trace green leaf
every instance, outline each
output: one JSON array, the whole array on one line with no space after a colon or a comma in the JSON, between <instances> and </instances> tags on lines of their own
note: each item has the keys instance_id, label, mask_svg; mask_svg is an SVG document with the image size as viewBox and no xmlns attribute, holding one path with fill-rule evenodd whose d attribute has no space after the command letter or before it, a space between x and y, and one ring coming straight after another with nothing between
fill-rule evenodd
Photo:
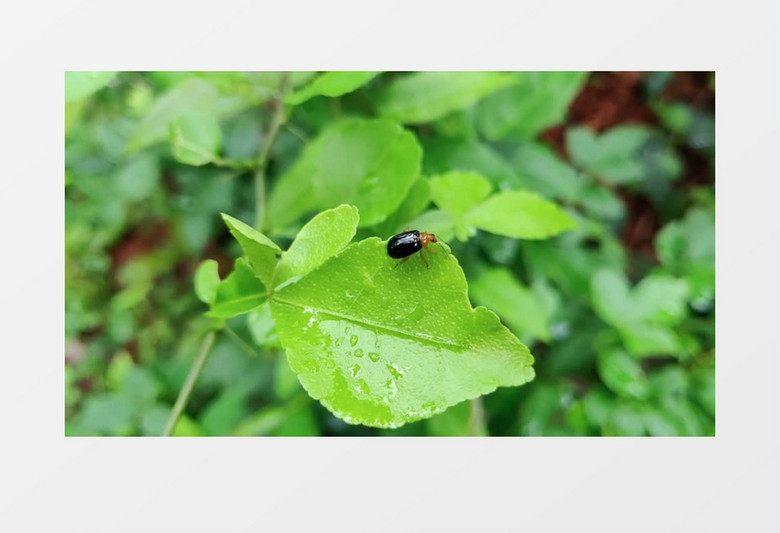
<instances>
[{"instance_id":1,"label":"green leaf","mask_svg":"<svg viewBox=\"0 0 780 533\"><path fill-rule=\"evenodd\" d=\"M512 328L513 332L522 339L529 337L533 339L549 340L549 313L533 292L522 284L506 268L491 268L483 271L474 279L470 282L469 291L475 301L488 307L495 312Z\"/></svg>"},{"instance_id":2,"label":"green leaf","mask_svg":"<svg viewBox=\"0 0 780 533\"><path fill-rule=\"evenodd\" d=\"M592 278L591 287L594 310L608 323L617 326L634 322L646 322L665 325L674 325L687 316L686 303L689 289L686 280L660 275L652 275L645 278L630 292L627 280L622 273L610 270L600 270Z\"/></svg>"},{"instance_id":3,"label":"green leaf","mask_svg":"<svg viewBox=\"0 0 780 533\"><path fill-rule=\"evenodd\" d=\"M169 125L178 118L195 110L205 114L216 115L219 99L218 91L213 84L201 79L194 78L183 81L158 98L132 132L128 141L127 147L128 151L136 151L163 140L169 135Z\"/></svg>"},{"instance_id":4,"label":"green leaf","mask_svg":"<svg viewBox=\"0 0 780 533\"><path fill-rule=\"evenodd\" d=\"M634 299L640 319L659 324L674 324L678 323L687 316L687 309L686 304L689 292L688 283L683 279L677 279L660 275L652 275L642 279L634 291Z\"/></svg>"},{"instance_id":5,"label":"green leaf","mask_svg":"<svg viewBox=\"0 0 780 533\"><path fill-rule=\"evenodd\" d=\"M258 308L250 312L247 318L247 327L252 338L256 344L265 348L278 347L278 335L276 334L274 321L270 311L270 304L266 302Z\"/></svg>"},{"instance_id":6,"label":"green leaf","mask_svg":"<svg viewBox=\"0 0 780 533\"><path fill-rule=\"evenodd\" d=\"M622 350L614 349L599 353L597 359L597 369L604 384L617 394L625 397L642 399L646 397L649 391L649 387L645 376L638 362Z\"/></svg>"},{"instance_id":7,"label":"green leaf","mask_svg":"<svg viewBox=\"0 0 780 533\"><path fill-rule=\"evenodd\" d=\"M447 213L441 210L429 210L411 220L408 225L411 228L416 228L422 231L435 234L441 241L449 241L453 236L457 225L455 220Z\"/></svg>"},{"instance_id":8,"label":"green leaf","mask_svg":"<svg viewBox=\"0 0 780 533\"><path fill-rule=\"evenodd\" d=\"M76 100L65 104L64 127L64 132L66 137L75 125L79 123L85 109L87 101L85 98L80 100Z\"/></svg>"},{"instance_id":9,"label":"green leaf","mask_svg":"<svg viewBox=\"0 0 780 533\"><path fill-rule=\"evenodd\" d=\"M307 146L293 167L280 178L269 200L269 221L275 227L285 227L307 212L317 209L328 209L345 203L356 206L360 211L360 227L370 226L381 222L397 208L420 173L421 149L412 133L404 130L396 123L382 119L376 120L352 119L337 124L329 128Z\"/></svg>"},{"instance_id":10,"label":"green leaf","mask_svg":"<svg viewBox=\"0 0 780 533\"><path fill-rule=\"evenodd\" d=\"M428 181L420 176L414 183L404 199L395 211L388 216L384 221L373 228L375 235L389 237L398 233L404 229L414 218L424 211L426 207L430 204L430 186Z\"/></svg>"},{"instance_id":11,"label":"green leaf","mask_svg":"<svg viewBox=\"0 0 780 533\"><path fill-rule=\"evenodd\" d=\"M201 425L209 435L216 436L230 435L232 431L245 415L247 399L251 389L244 384L228 388L207 405L202 414L199 421Z\"/></svg>"},{"instance_id":12,"label":"green leaf","mask_svg":"<svg viewBox=\"0 0 780 533\"><path fill-rule=\"evenodd\" d=\"M200 112L193 111L180 116L170 123L170 141L172 153L177 160L183 163L195 166L204 165L215 160L222 144L222 134L218 122L214 116Z\"/></svg>"},{"instance_id":13,"label":"green leaf","mask_svg":"<svg viewBox=\"0 0 780 533\"><path fill-rule=\"evenodd\" d=\"M619 332L627 350L636 357L666 355L685 356L686 349L678 335L669 327L645 322L630 322L620 325Z\"/></svg>"},{"instance_id":14,"label":"green leaf","mask_svg":"<svg viewBox=\"0 0 780 533\"><path fill-rule=\"evenodd\" d=\"M701 208L693 208L687 212L683 220L670 222L657 235L655 244L659 259L666 269L674 275L685 276L691 288L690 296L694 300L697 308L705 310L709 308L714 297L715 281L715 222L713 214Z\"/></svg>"},{"instance_id":15,"label":"green leaf","mask_svg":"<svg viewBox=\"0 0 780 533\"><path fill-rule=\"evenodd\" d=\"M255 273L265 285L270 287L274 272L277 266L277 257L282 251L276 244L263 234L241 221L222 212L222 217L231 233L241 246Z\"/></svg>"},{"instance_id":16,"label":"green leaf","mask_svg":"<svg viewBox=\"0 0 780 533\"><path fill-rule=\"evenodd\" d=\"M573 202L577 200L580 193L587 182L575 169L561 159L547 146L534 142L526 142L519 145L514 152L511 159L516 171L529 179L524 183L527 187L545 196L554 197L569 202Z\"/></svg>"},{"instance_id":17,"label":"green leaf","mask_svg":"<svg viewBox=\"0 0 780 533\"><path fill-rule=\"evenodd\" d=\"M689 289L685 279L676 279L660 275L652 275L645 278L632 290L628 287L628 282L622 273L614 270L603 269L595 273L591 281L591 296L594 310L607 323L617 328L629 352L636 357L651 355L685 355L688 351L679 336L670 328L684 319L687 315L686 303Z\"/></svg>"},{"instance_id":18,"label":"green leaf","mask_svg":"<svg viewBox=\"0 0 780 533\"><path fill-rule=\"evenodd\" d=\"M576 227L576 223L568 214L555 204L544 199L536 194L525 191L506 191L492 196L469 211L465 216L465 220L478 228L489 232L516 238L529 239L542 239L550 237Z\"/></svg>"},{"instance_id":19,"label":"green leaf","mask_svg":"<svg viewBox=\"0 0 780 533\"><path fill-rule=\"evenodd\" d=\"M122 197L128 201L138 201L146 198L152 195L157 187L160 180L161 172L159 161L155 156L148 154L143 154L136 157L126 164L122 166L115 176L116 190Z\"/></svg>"},{"instance_id":20,"label":"green leaf","mask_svg":"<svg viewBox=\"0 0 780 533\"><path fill-rule=\"evenodd\" d=\"M442 175L431 177L429 181L432 201L440 208L456 219L460 219L468 210L488 197L491 191L491 185L489 181L478 173L454 171Z\"/></svg>"},{"instance_id":21,"label":"green leaf","mask_svg":"<svg viewBox=\"0 0 780 533\"><path fill-rule=\"evenodd\" d=\"M600 317L608 323L616 326L625 323L629 323L639 318L632 301L627 279L620 272L604 269L595 273L591 279L591 291L593 308Z\"/></svg>"},{"instance_id":22,"label":"green leaf","mask_svg":"<svg viewBox=\"0 0 780 533\"><path fill-rule=\"evenodd\" d=\"M511 139L516 140L532 139L541 131L562 121L571 102L584 84L587 74L583 72L519 72L515 74L516 84L488 97L477 106L478 127L489 140Z\"/></svg>"},{"instance_id":23,"label":"green leaf","mask_svg":"<svg viewBox=\"0 0 780 533\"><path fill-rule=\"evenodd\" d=\"M440 118L451 112L466 108L485 96L515 83L516 79L513 74L492 72L419 72L400 76L392 82L379 98L378 109L380 114L407 124L415 124L427 122Z\"/></svg>"},{"instance_id":24,"label":"green leaf","mask_svg":"<svg viewBox=\"0 0 780 533\"><path fill-rule=\"evenodd\" d=\"M623 125L612 128L598 137L592 132L583 128L570 128L566 134L566 145L569 153L575 163L609 184L625 184L639 182L657 174L669 179L676 179L682 171L682 164L670 145L659 136L657 132L645 126L635 125Z\"/></svg>"},{"instance_id":25,"label":"green leaf","mask_svg":"<svg viewBox=\"0 0 780 533\"><path fill-rule=\"evenodd\" d=\"M306 101L315 96L321 95L331 97L337 97L351 92L363 86L381 72L357 72L353 71L341 72L335 71L321 74L314 79L309 85L295 92L290 94L285 98L285 102L292 105L297 105Z\"/></svg>"},{"instance_id":26,"label":"green leaf","mask_svg":"<svg viewBox=\"0 0 780 533\"><path fill-rule=\"evenodd\" d=\"M215 318L228 318L245 313L260 306L265 300L267 295L265 286L249 265L242 257L236 260L233 272L218 285L211 308L208 315Z\"/></svg>"},{"instance_id":27,"label":"green leaf","mask_svg":"<svg viewBox=\"0 0 780 533\"><path fill-rule=\"evenodd\" d=\"M492 391L497 387L521 385L533 379L533 358L526 347L504 327L493 313L482 307L472 308L467 297L466 280L455 258L440 248L438 252L429 249L429 269L421 262L411 261L400 266L386 254L386 242L371 238L350 246L300 280L277 291L271 301L271 309L290 364L309 394L342 419L350 423L381 427L394 427L438 413L450 406Z\"/></svg>"},{"instance_id":28,"label":"green leaf","mask_svg":"<svg viewBox=\"0 0 780 533\"><path fill-rule=\"evenodd\" d=\"M274 278L274 285L279 285L296 276L303 276L318 267L348 244L355 235L359 219L358 211L354 206L342 205L338 207L318 214L302 228L288 250L283 253Z\"/></svg>"},{"instance_id":29,"label":"green leaf","mask_svg":"<svg viewBox=\"0 0 780 533\"><path fill-rule=\"evenodd\" d=\"M117 73L114 71L65 71L65 103L70 102L84 98L90 95L104 87L113 80Z\"/></svg>"},{"instance_id":30,"label":"green leaf","mask_svg":"<svg viewBox=\"0 0 780 533\"><path fill-rule=\"evenodd\" d=\"M209 259L202 262L197 269L194 275L194 289L198 299L207 304L211 303L215 297L217 288L220 283L218 271L218 263L214 260Z\"/></svg>"},{"instance_id":31,"label":"green leaf","mask_svg":"<svg viewBox=\"0 0 780 533\"><path fill-rule=\"evenodd\" d=\"M522 182L515 171L513 165L509 164L500 154L487 144L461 139L448 139L435 136L428 136L421 139L424 149L423 172L427 175L442 174L453 170L468 171L474 171L488 178L492 183L500 188L518 188Z\"/></svg>"}]
</instances>

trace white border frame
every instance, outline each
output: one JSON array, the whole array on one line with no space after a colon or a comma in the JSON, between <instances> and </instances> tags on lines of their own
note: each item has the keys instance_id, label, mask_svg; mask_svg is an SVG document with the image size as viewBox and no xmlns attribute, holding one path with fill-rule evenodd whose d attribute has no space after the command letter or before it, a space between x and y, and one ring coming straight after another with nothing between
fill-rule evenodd
<instances>
[{"instance_id":1,"label":"white border frame","mask_svg":"<svg viewBox=\"0 0 780 533\"><path fill-rule=\"evenodd\" d=\"M3 232L3 293L6 313L0 384L3 451L0 456L0 529L7 531L481 531L485 530L639 532L777 531L780 527L780 463L778 365L780 234L778 221L780 122L780 8L775 1L744 0L726 5L698 0L551 2L480 3L385 2L380 5L340 1L278 5L229 0L206 4L141 0L115 8L112 3L84 0L15 5L15 12L0 17L0 56L2 62L3 146L0 223ZM125 439L63 438L62 324L63 312L62 71L80 69L209 69L230 70L444 69L525 70L715 70L717 78L717 436L713 438L552 438L410 439L399 438Z\"/></svg>"}]
</instances>

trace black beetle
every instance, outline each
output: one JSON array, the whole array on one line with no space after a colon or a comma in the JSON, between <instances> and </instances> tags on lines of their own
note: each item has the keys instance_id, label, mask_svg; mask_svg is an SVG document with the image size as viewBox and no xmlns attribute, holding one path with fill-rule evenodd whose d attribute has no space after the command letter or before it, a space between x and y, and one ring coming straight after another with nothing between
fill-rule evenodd
<instances>
[{"instance_id":1,"label":"black beetle","mask_svg":"<svg viewBox=\"0 0 780 533\"><path fill-rule=\"evenodd\" d=\"M428 246L429 244L438 242L435 234L425 233L414 230L398 234L389 239L387 245L387 252L389 256L395 259L399 259L404 258L404 263L410 256ZM428 265L426 260L420 253L427 267Z\"/></svg>"}]
</instances>

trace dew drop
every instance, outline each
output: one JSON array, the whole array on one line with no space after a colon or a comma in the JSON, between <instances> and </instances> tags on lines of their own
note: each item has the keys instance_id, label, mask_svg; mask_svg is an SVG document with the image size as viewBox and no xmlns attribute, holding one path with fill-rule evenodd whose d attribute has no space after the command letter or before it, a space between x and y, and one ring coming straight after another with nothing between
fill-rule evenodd
<instances>
[{"instance_id":1,"label":"dew drop","mask_svg":"<svg viewBox=\"0 0 780 533\"><path fill-rule=\"evenodd\" d=\"M354 355L356 357L361 358L364 356L364 352L362 349L358 348L359 349L355 350Z\"/></svg>"},{"instance_id":2,"label":"dew drop","mask_svg":"<svg viewBox=\"0 0 780 533\"><path fill-rule=\"evenodd\" d=\"M358 364L354 364L349 367L349 369L351 374L353 378L358 376L357 375L359 374L360 370L360 366Z\"/></svg>"},{"instance_id":3,"label":"dew drop","mask_svg":"<svg viewBox=\"0 0 780 533\"><path fill-rule=\"evenodd\" d=\"M369 387L366 381L362 379L358 381L358 389L362 392L367 395L371 392Z\"/></svg>"},{"instance_id":4,"label":"dew drop","mask_svg":"<svg viewBox=\"0 0 780 533\"><path fill-rule=\"evenodd\" d=\"M404 369L399 366L389 362L386 363L386 367L390 373L394 378L399 379L405 375Z\"/></svg>"},{"instance_id":5,"label":"dew drop","mask_svg":"<svg viewBox=\"0 0 780 533\"><path fill-rule=\"evenodd\" d=\"M335 362L331 359L330 358L326 358L325 361L325 366L330 369L336 368L335 367Z\"/></svg>"},{"instance_id":6,"label":"dew drop","mask_svg":"<svg viewBox=\"0 0 780 533\"><path fill-rule=\"evenodd\" d=\"M378 353L374 352L369 352L368 355L369 359L374 362L376 362L378 361L380 357Z\"/></svg>"},{"instance_id":7,"label":"dew drop","mask_svg":"<svg viewBox=\"0 0 780 533\"><path fill-rule=\"evenodd\" d=\"M358 336L353 334L353 335L350 336L350 343L353 347L357 345L358 341Z\"/></svg>"},{"instance_id":8,"label":"dew drop","mask_svg":"<svg viewBox=\"0 0 780 533\"><path fill-rule=\"evenodd\" d=\"M336 339L335 344L337 346L341 346L342 342L343 344L343 339L339 337L339 338Z\"/></svg>"}]
</instances>

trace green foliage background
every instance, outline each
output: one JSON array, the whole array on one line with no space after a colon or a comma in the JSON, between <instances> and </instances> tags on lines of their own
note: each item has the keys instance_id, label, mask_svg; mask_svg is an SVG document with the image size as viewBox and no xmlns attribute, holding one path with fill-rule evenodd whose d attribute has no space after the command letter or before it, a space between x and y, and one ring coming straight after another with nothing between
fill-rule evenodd
<instances>
[{"instance_id":1,"label":"green foliage background","mask_svg":"<svg viewBox=\"0 0 780 533\"><path fill-rule=\"evenodd\" d=\"M174 435L714 435L714 75L706 73L446 73L357 73L125 72L66 74L65 109L65 418L67 435L160 435L205 334L215 320L226 320ZM308 396L287 363L271 313L261 297L237 317L225 285L221 312L203 304L243 253L219 213L254 224L284 249L313 214L345 203L356 205L361 215L356 239L386 238L408 226L443 237L466 274L471 302L491 309L534 354L536 379L520 387L506 387L428 418L390 430L347 424ZM239 260L231 278L246 291L265 275Z\"/></svg>"}]
</instances>

